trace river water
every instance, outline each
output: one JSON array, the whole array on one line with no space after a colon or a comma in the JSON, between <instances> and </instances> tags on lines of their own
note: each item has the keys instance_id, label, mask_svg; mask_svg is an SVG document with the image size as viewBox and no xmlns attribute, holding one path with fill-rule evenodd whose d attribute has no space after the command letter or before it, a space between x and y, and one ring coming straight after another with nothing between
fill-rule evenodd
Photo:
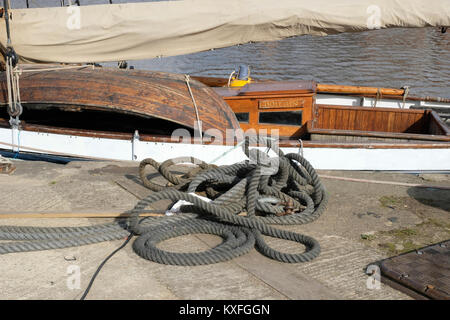
<instances>
[{"instance_id":1,"label":"river water","mask_svg":"<svg viewBox=\"0 0 450 320\"><path fill-rule=\"evenodd\" d=\"M254 43L187 55L129 62L135 68L206 76L227 77L240 64L250 65L252 76L259 79L288 80L300 79L317 81L322 83L399 88L403 86L411 86L411 94L450 97L450 30L443 35L437 28L423 28L421 29L391 29L349 34L342 34L323 37L305 36L290 38L275 42ZM32 7L60 4L60 0L29 0ZM105 3L110 2L105 0L80 0L81 4L92 3ZM25 0L14 0L15 6L24 6ZM114 4L126 0L113 0Z\"/></svg>"},{"instance_id":2,"label":"river water","mask_svg":"<svg viewBox=\"0 0 450 320\"><path fill-rule=\"evenodd\" d=\"M412 87L412 93L419 95L433 95L450 97L450 33L442 34L435 28L423 29L398 29L380 30L361 33L333 35L325 37L304 36L286 39L277 42L255 43L188 55L134 62L135 68L140 68L171 72L227 77L234 68L241 63L250 65L252 77L264 79L284 80L303 79L325 83L370 86L377 86L398 88L407 85Z\"/></svg>"}]
</instances>

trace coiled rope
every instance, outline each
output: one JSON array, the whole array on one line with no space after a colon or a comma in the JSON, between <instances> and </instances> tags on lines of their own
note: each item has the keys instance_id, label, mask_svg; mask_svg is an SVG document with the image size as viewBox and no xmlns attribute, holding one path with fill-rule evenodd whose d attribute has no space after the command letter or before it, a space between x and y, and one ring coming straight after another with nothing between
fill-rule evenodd
<instances>
[{"instance_id":1,"label":"coiled rope","mask_svg":"<svg viewBox=\"0 0 450 320\"><path fill-rule=\"evenodd\" d=\"M152 159L147 159L141 162L139 171L143 184L155 192L144 199L140 200L130 212L130 216L126 221L85 227L60 227L56 228L0 226L0 240L9 240L13 242L0 243L0 254L71 247L124 238L131 233L137 236L133 244L134 251L141 257L158 263L187 266L210 264L229 260L246 253L255 248L266 256L279 261L292 263L310 261L320 254L320 246L316 240L308 236L274 227L268 224L303 224L312 222L322 214L326 206L328 197L318 175L308 161L300 155L292 153L284 155L281 151L277 151L278 156L273 158L257 149L249 149L250 143L247 139L244 150L250 160L227 166L215 167L193 157L185 157L168 160L160 164ZM185 253L169 252L158 248L158 244L165 240L183 235L200 233L213 234L223 238L223 242L217 246L203 252L189 252ZM184 200L193 204L181 206L182 213L171 216L140 219L139 215L155 202L168 199L174 202ZM273 237L297 242L305 247L304 253L285 253L272 248L264 241L264 236ZM144 170L147 165L153 166L168 181L168 185L162 186L150 182L147 178ZM180 178L169 171L171 166L183 163L192 163L198 166ZM210 200L209 202L203 200L194 193L205 193ZM272 147L265 139L265 145Z\"/></svg>"},{"instance_id":2,"label":"coiled rope","mask_svg":"<svg viewBox=\"0 0 450 320\"><path fill-rule=\"evenodd\" d=\"M320 252L320 246L315 239L301 234L272 227L268 224L303 224L311 222L318 218L324 210L327 202L327 195L315 171L308 161L298 154L283 155L279 150L277 158L270 158L264 153L256 149L249 150L247 142L245 148L246 155L252 160L232 165L212 168L203 162L192 157L171 159L160 164L152 159L145 159L140 166L140 176L146 186L156 192L139 202L131 212L129 229L139 236L133 245L135 252L143 258L165 264L182 265L199 265L225 261L244 254L254 247L265 256L284 262L303 262L313 260ZM139 212L158 201L168 199L173 201L184 200L193 204L182 208L182 212L197 212L197 217L168 224L163 228L156 229L151 226L143 226L138 223ZM181 253L167 252L156 247L159 243L170 238L193 233L206 233L221 236L225 241L218 246L200 253ZM268 246L262 235L298 242L306 247L305 252L292 254L278 251ZM172 165L187 162L198 164L201 169L192 179L187 178L190 173L182 177L175 177L167 170ZM144 168L150 164L173 185L163 187L152 183L145 177ZM204 190L212 202L207 202L192 194ZM289 204L294 213L285 216L282 203ZM244 211L248 214L246 216L238 215Z\"/></svg>"}]
</instances>

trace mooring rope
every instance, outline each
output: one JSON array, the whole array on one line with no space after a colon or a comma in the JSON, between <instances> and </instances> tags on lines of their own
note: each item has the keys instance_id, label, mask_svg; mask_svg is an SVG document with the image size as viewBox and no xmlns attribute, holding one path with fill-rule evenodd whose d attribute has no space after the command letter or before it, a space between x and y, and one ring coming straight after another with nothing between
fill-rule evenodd
<instances>
[{"instance_id":1,"label":"mooring rope","mask_svg":"<svg viewBox=\"0 0 450 320\"><path fill-rule=\"evenodd\" d=\"M406 101L409 94L410 88L410 86L406 86L402 87L404 90L404 92L402 100L403 101L402 106L401 108L404 109L405 107Z\"/></svg>"},{"instance_id":2,"label":"mooring rope","mask_svg":"<svg viewBox=\"0 0 450 320\"><path fill-rule=\"evenodd\" d=\"M191 98L194 106L196 116L197 126L198 127L197 129L199 133L200 139L204 138L203 137L201 120L200 119L197 105L192 91L190 85L190 76L186 74L185 77L185 81Z\"/></svg>"},{"instance_id":3,"label":"mooring rope","mask_svg":"<svg viewBox=\"0 0 450 320\"><path fill-rule=\"evenodd\" d=\"M250 141L246 141L244 151L251 160L226 166L213 166L192 157L185 157L168 160L161 164L151 159L142 160L140 167L140 175L145 185L155 192L138 202L129 213L130 217L126 221L83 227L60 227L56 228L0 226L0 240L13 241L0 244L0 254L71 247L124 238L131 233L137 236L133 244L134 251L141 257L159 263L175 265L201 265L226 261L246 253L255 248L266 256L279 261L292 263L310 261L320 254L320 244L311 237L294 232L276 228L269 224L303 224L312 222L322 214L327 203L327 194L317 174L309 162L300 155L293 153L285 155L280 151L276 151L278 156L272 158L260 150L249 148ZM157 247L159 243L170 238L196 233L205 233L221 236L224 241L219 245L203 252L178 253L165 251ZM151 205L159 200L187 201L192 204L181 206L181 213L170 216L140 219L139 215ZM264 236L294 241L304 246L304 253L285 253L272 248L266 243ZM169 185L163 186L151 182L147 179L144 168L148 165L155 167L162 176L167 179ZM198 166L180 177L175 175L169 171L170 166L183 163L192 163ZM205 193L210 201L205 201L195 195ZM271 147L269 142L265 140L266 146Z\"/></svg>"}]
</instances>

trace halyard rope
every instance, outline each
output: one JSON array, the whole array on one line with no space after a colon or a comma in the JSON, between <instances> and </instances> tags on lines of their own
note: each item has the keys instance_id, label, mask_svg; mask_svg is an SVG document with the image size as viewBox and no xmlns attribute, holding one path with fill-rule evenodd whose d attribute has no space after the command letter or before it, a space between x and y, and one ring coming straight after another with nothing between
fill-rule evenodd
<instances>
[{"instance_id":1,"label":"halyard rope","mask_svg":"<svg viewBox=\"0 0 450 320\"><path fill-rule=\"evenodd\" d=\"M18 119L22 112L22 108L21 104L20 93L19 76L21 72L17 67L18 66L13 66L12 58L8 55L6 58L6 73L7 79L8 105L8 112L11 117Z\"/></svg>"}]
</instances>

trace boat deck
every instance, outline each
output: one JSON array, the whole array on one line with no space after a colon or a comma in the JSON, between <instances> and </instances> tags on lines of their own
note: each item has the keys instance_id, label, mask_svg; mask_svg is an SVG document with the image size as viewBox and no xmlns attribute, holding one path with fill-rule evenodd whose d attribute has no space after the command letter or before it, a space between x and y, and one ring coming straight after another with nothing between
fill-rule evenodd
<instances>
[{"instance_id":1,"label":"boat deck","mask_svg":"<svg viewBox=\"0 0 450 320\"><path fill-rule=\"evenodd\" d=\"M312 140L334 142L368 142L401 143L411 143L415 144L426 143L446 143L450 142L450 130L434 111L430 110L403 110L388 108L376 108L320 105L318 105L318 116L313 120L308 121L305 125L301 134Z\"/></svg>"},{"instance_id":2,"label":"boat deck","mask_svg":"<svg viewBox=\"0 0 450 320\"><path fill-rule=\"evenodd\" d=\"M362 272L368 264L409 249L449 238L448 202L450 190L428 189L392 185L362 183L321 178L331 196L327 210L316 222L302 226L287 226L283 228L313 236L321 243L322 253L316 260L305 264L283 264L264 257L255 251L229 262L197 267L180 267L161 265L142 259L135 254L129 244L108 262L98 276L86 299L335 299L411 299L407 296L382 284L380 290L367 289L367 276ZM102 223L110 219L81 218L59 219L6 219L4 214L25 213L123 212L133 207L138 200L151 192L139 184L136 162L73 162L67 165L13 160L18 169L11 175L0 175L0 189L9 191L1 196L0 224L48 226L87 225ZM124 241L120 240L80 247L47 251L1 255L2 285L1 299L78 299L101 261ZM318 171L322 175L330 175L354 178L438 185L450 187L450 176L444 174L419 176L395 173ZM215 236L194 235L170 240L162 244L163 248L176 251L201 250L218 242ZM81 277L80 289L69 290L66 285L67 268L72 265L80 265ZM288 252L296 252L296 244L268 239L271 245Z\"/></svg>"}]
</instances>

